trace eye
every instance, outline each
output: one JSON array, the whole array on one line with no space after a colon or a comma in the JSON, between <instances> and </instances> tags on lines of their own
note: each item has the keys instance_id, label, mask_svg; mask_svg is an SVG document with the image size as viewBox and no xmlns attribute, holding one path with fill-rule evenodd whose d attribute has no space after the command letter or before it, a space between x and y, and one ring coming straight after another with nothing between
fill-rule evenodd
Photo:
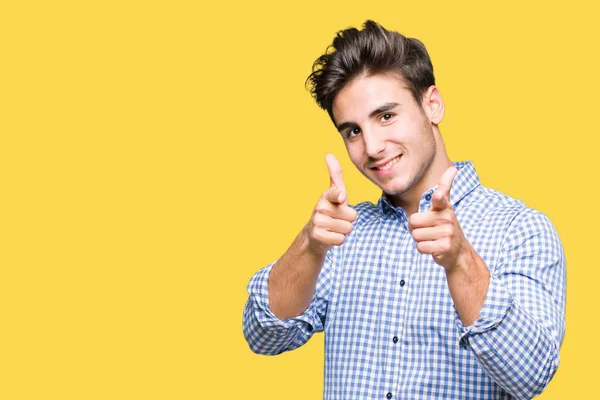
<instances>
[{"instance_id":1,"label":"eye","mask_svg":"<svg viewBox=\"0 0 600 400\"><path fill-rule=\"evenodd\" d=\"M383 121L389 121L391 118L392 120L393 114L387 113L382 115L380 120Z\"/></svg>"},{"instance_id":2,"label":"eye","mask_svg":"<svg viewBox=\"0 0 600 400\"><path fill-rule=\"evenodd\" d=\"M348 138L352 138L360 134L360 128L356 127L355 128L349 129L346 134L347 139Z\"/></svg>"}]
</instances>

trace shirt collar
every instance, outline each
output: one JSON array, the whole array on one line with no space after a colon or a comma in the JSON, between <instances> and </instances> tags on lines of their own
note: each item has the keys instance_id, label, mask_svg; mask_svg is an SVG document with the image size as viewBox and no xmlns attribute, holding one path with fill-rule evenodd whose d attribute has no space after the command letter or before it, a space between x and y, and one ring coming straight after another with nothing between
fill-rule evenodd
<instances>
[{"instance_id":1,"label":"shirt collar","mask_svg":"<svg viewBox=\"0 0 600 400\"><path fill-rule=\"evenodd\" d=\"M455 177L451 188L450 199L452 206L454 206L481 184L472 162L468 161L464 161L462 162L454 162L453 164L458 170L456 177ZM383 214L390 213L396 213L397 211L385 193L382 193L382 195L378 202L378 206ZM437 185L422 194L432 193L437 189Z\"/></svg>"}]
</instances>

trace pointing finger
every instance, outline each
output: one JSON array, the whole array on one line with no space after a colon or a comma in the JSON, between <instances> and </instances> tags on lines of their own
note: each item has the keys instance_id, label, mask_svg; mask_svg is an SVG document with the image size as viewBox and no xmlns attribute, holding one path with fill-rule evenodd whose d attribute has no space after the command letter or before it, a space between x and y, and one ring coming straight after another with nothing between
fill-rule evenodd
<instances>
[{"instance_id":1,"label":"pointing finger","mask_svg":"<svg viewBox=\"0 0 600 400\"><path fill-rule=\"evenodd\" d=\"M437 189L436 190L432 197L432 205L431 210L436 211L440 211L447 208L451 207L450 198L450 193L452 184L455 177L458 171L456 167L452 166L445 171L440 178Z\"/></svg>"},{"instance_id":2,"label":"pointing finger","mask_svg":"<svg viewBox=\"0 0 600 400\"><path fill-rule=\"evenodd\" d=\"M347 194L343 178L341 165L335 156L331 154L326 154L326 162L330 178L330 182L331 186L336 188L340 191L337 198L337 202L341 204L347 202Z\"/></svg>"}]
</instances>

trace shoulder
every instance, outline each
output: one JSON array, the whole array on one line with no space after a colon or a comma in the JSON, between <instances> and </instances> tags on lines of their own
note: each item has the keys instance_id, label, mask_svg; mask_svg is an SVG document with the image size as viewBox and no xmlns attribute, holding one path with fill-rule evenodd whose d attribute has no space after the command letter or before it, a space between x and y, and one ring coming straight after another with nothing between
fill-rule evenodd
<instances>
[{"instance_id":1,"label":"shoulder","mask_svg":"<svg viewBox=\"0 0 600 400\"><path fill-rule=\"evenodd\" d=\"M481 186L475 195L476 199L473 205L478 205L479 210L486 210L481 214L486 216L487 222L498 221L502 221L506 228L506 236L505 241L507 245L514 241L519 242L537 236L554 242L558 242L558 235L549 217L539 210L529 207L523 202L496 190Z\"/></svg>"},{"instance_id":2,"label":"shoulder","mask_svg":"<svg viewBox=\"0 0 600 400\"><path fill-rule=\"evenodd\" d=\"M558 249L562 247L558 234L553 224L547 215L540 211L532 208L527 207L516 215L512 222L505 241L506 245L511 246L527 242L535 242L541 245L549 245L553 248Z\"/></svg>"},{"instance_id":3,"label":"shoulder","mask_svg":"<svg viewBox=\"0 0 600 400\"><path fill-rule=\"evenodd\" d=\"M469 221L473 221L475 225L490 227L500 225L506 227L512 224L512 221L520 214L529 209L524 202L507 195L499 191L489 188L480 185L464 198L457 205L455 210Z\"/></svg>"}]
</instances>

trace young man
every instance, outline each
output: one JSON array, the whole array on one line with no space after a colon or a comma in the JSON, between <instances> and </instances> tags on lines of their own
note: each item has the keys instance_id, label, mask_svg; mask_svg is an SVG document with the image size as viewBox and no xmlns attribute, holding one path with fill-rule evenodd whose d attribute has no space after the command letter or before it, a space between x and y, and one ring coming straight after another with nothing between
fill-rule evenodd
<instances>
[{"instance_id":1,"label":"young man","mask_svg":"<svg viewBox=\"0 0 600 400\"><path fill-rule=\"evenodd\" d=\"M562 245L550 221L544 215L507 196L482 186L471 162L450 162L438 125L444 117L444 104L435 83L432 64L422 43L367 21L363 30L348 29L337 34L330 50L316 61L309 79L311 91L319 106L328 111L355 166L384 192L378 204L362 203L350 208L339 162L330 154L326 158L331 184L318 201L310 219L285 254L274 263L259 271L248 285L250 296L244 311L244 334L253 352L274 355L306 344L314 332L325 331L325 376L324 399L429 399L433 398L480 399L530 398L542 392L556 371L565 327L565 263Z\"/></svg>"}]
</instances>

